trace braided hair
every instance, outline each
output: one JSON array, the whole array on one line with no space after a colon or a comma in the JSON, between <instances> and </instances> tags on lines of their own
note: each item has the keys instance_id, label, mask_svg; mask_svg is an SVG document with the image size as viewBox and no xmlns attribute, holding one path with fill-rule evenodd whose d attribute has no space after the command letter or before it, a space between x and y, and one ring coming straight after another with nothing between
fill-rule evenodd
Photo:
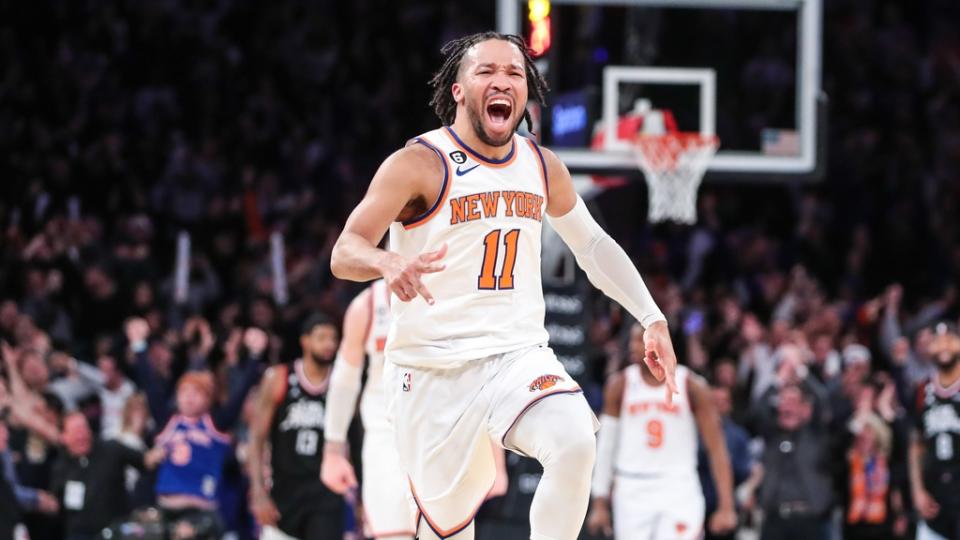
<instances>
[{"instance_id":1,"label":"braided hair","mask_svg":"<svg viewBox=\"0 0 960 540\"><path fill-rule=\"evenodd\" d=\"M517 35L487 31L452 40L444 45L441 49L444 61L440 69L434 74L429 83L434 90L430 103L436 114L444 125L451 125L454 121L457 105L450 92L451 85L456 82L464 55L474 44L493 39L505 41L513 44L520 50L524 57L525 68L528 91L528 99L544 105L548 84L534 63L524 39ZM523 118L531 132L534 126L528 110L524 110Z\"/></svg>"}]
</instances>

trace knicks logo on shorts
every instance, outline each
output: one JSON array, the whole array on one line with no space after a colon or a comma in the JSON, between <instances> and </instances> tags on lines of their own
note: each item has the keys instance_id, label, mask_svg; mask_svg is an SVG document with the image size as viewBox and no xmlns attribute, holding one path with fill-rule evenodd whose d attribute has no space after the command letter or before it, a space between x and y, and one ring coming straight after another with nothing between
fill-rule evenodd
<instances>
[{"instance_id":1,"label":"knicks logo on shorts","mask_svg":"<svg viewBox=\"0 0 960 540\"><path fill-rule=\"evenodd\" d=\"M546 390L555 386L558 381L564 381L565 379L559 375L547 374L536 378L529 386L529 391L532 392Z\"/></svg>"}]
</instances>

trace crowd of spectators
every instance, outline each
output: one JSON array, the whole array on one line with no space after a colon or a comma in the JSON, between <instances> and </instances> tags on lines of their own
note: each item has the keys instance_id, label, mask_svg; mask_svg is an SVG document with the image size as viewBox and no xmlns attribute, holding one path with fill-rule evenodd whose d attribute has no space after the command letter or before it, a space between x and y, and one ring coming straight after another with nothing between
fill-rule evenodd
<instances>
[{"instance_id":1,"label":"crowd of spectators","mask_svg":"<svg viewBox=\"0 0 960 540\"><path fill-rule=\"evenodd\" d=\"M182 405L179 393L198 389L216 428L234 435L214 500L222 526L243 538L252 534L242 466L250 396L264 367L296 358L299 323L313 311L339 316L358 288L331 278L328 265L331 245L378 163L409 136L435 126L425 85L445 40L494 25L493 2L240 2L226 0L32 2L0 5L0 194L0 337L4 341L0 386L0 465L7 489L0 489L0 527L22 521L35 539L89 538L113 521L156 501L155 479L172 456L153 451L155 437ZM827 169L822 184L708 185L702 189L697 227L649 227L638 220L642 183L599 195L595 202L611 232L634 257L668 317L681 359L712 382L730 440L756 459L740 465L738 499L747 515L762 509L770 528L826 527L832 513L848 539L904 536L916 520L903 467L911 390L933 370L924 350L929 322L960 316L960 41L958 4L944 0L912 2L839 0L825 3L824 87L831 99ZM590 312L595 387L623 361L625 321L618 309L601 299ZM174 302L176 237L182 230L192 234L188 296ZM283 233L289 302L274 298L269 235ZM881 516L866 509L862 486L867 463L890 471L878 495L888 502ZM208 373L212 381L187 378L191 372ZM112 496L121 485L129 498Z\"/></svg>"}]
</instances>

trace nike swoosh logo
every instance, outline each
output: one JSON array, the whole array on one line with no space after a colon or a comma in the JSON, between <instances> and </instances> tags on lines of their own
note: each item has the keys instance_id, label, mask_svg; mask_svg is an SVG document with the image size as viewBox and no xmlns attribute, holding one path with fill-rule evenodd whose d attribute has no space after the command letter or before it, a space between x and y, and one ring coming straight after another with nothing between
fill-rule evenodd
<instances>
[{"instance_id":1,"label":"nike swoosh logo","mask_svg":"<svg viewBox=\"0 0 960 540\"><path fill-rule=\"evenodd\" d=\"M477 164L465 170L461 170L461 166L458 166L456 170L456 175L458 176L462 176L468 173L479 166L481 164Z\"/></svg>"}]
</instances>

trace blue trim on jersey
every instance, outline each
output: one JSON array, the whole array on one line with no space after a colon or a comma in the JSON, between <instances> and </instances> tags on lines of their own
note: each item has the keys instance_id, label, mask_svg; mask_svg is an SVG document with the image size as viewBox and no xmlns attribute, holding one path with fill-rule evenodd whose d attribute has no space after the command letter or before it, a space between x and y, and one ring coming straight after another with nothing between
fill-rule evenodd
<instances>
[{"instance_id":1,"label":"blue trim on jersey","mask_svg":"<svg viewBox=\"0 0 960 540\"><path fill-rule=\"evenodd\" d=\"M502 437L501 442L501 446L521 455L525 457L533 457L531 456L527 456L515 448L508 448L506 444L506 439L518 422L532 406L544 399L555 395L574 394L583 393L582 388L575 388L577 389L561 390L544 394L539 396L528 403L517 415Z\"/></svg>"},{"instance_id":2,"label":"blue trim on jersey","mask_svg":"<svg viewBox=\"0 0 960 540\"><path fill-rule=\"evenodd\" d=\"M466 150L477 160L483 162L496 165L503 164L511 160L516 150L516 142L515 138L511 140L511 148L508 154L503 158L498 160L486 157L473 149L460 139L454 130L449 125L444 127L460 146Z\"/></svg>"},{"instance_id":3,"label":"blue trim on jersey","mask_svg":"<svg viewBox=\"0 0 960 540\"><path fill-rule=\"evenodd\" d=\"M532 147L535 149L540 161L542 168L545 186L546 191L545 196L549 197L549 178L547 169L544 157L540 148L538 144L531 138L529 138L532 144Z\"/></svg>"},{"instance_id":4,"label":"blue trim on jersey","mask_svg":"<svg viewBox=\"0 0 960 540\"><path fill-rule=\"evenodd\" d=\"M422 138L416 137L414 143L420 143L434 151L442 162L444 173L442 185L436 201L426 212L412 219L401 222L403 226L408 226L413 225L425 219L433 214L441 203L446 191L449 175L448 165L445 157L439 149Z\"/></svg>"}]
</instances>

